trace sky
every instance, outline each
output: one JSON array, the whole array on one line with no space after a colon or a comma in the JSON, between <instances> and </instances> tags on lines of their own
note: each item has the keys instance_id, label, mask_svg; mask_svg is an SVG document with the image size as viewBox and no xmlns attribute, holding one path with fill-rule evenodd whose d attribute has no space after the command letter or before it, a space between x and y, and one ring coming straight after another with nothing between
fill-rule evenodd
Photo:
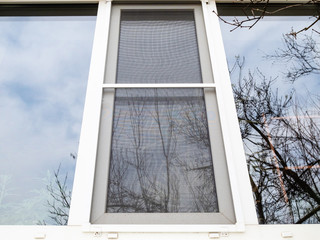
<instances>
[{"instance_id":1,"label":"sky","mask_svg":"<svg viewBox=\"0 0 320 240\"><path fill-rule=\"evenodd\" d=\"M248 78L249 72L256 74L254 79L258 80L258 71L262 73L266 78L274 80L272 87L274 91L278 91L278 96L283 98L291 92L294 92L293 102L299 104L300 108L298 111L294 108L286 114L292 117L296 115L303 116L308 112L314 122L320 128L320 86L319 71L299 78L293 83L289 81L286 75L289 68L298 64L291 60L271 59L266 56L275 54L285 48L284 36L293 30L298 31L313 22L314 18L303 16L296 17L291 16L283 17L266 17L250 29L237 29L230 32L233 27L224 23L220 23L229 70L233 67L236 57L240 57L244 62L244 66L242 74L242 78ZM307 35L317 42L315 47L317 55L315 61L320 68L320 34L311 30L298 34L296 40L303 47ZM235 71L230 75L232 84L238 81L239 71ZM319 32L320 24L318 21L312 28ZM225 20L232 21L233 17L226 17ZM274 120L273 123L278 124L278 120Z\"/></svg>"},{"instance_id":2,"label":"sky","mask_svg":"<svg viewBox=\"0 0 320 240\"><path fill-rule=\"evenodd\" d=\"M277 78L275 86L279 88L279 92L284 93L293 87L299 90L297 93L302 96L306 95L310 92L317 93L320 91L320 82L318 77L315 73L308 76L297 80L293 85L287 81L285 75L287 70L293 63L292 61L284 62L266 58L267 55L274 55L276 51L283 49L285 45L283 39L284 35L290 33L292 30L297 31L305 27L315 19L303 16L287 17L272 17L266 17L250 29L237 29L231 32L229 31L234 27L221 22L220 26L221 26L224 43L229 69L234 65L236 55L241 57L239 58L245 58L245 63L243 72L244 76L250 71L254 71L258 69L268 78ZM312 36L317 42L317 46L320 52L319 40L320 35L310 30L307 32L303 32L297 36L298 41L303 42L304 35ZM319 31L320 26L318 22L313 28L318 29ZM232 81L236 78L236 74L231 76ZM232 17L226 17L226 20L232 20Z\"/></svg>"},{"instance_id":3,"label":"sky","mask_svg":"<svg viewBox=\"0 0 320 240\"><path fill-rule=\"evenodd\" d=\"M245 61L241 79L248 78L249 72L255 73L254 80L259 81L258 74L259 70L267 79L273 79L272 92L278 91L278 96L284 98L290 91L294 93L292 107L281 116L275 117L266 112L266 119L263 128L267 131L269 140L274 144L274 148L278 151L288 166L303 167L310 166L311 162L316 162L318 156L313 157L319 138L317 131L320 127L320 70L296 79L292 84L286 76L287 71L294 66L298 66L300 62L292 59L274 58L267 57L286 48L284 37L292 31L299 31L313 22L314 18L306 17L266 17L251 29L240 29L230 32L231 27L221 23L222 32L229 69L234 65L236 55ZM273 182L268 185L264 186L263 179L270 179L264 175L269 174L267 166L261 174L261 168L256 166L255 156L264 161L270 159L277 161L271 151L266 155L267 151L254 141L260 141L253 131L244 140L244 145L248 158L248 165L252 178L260 182L256 184L262 186L259 190L263 204L272 202L278 194L279 193L272 188L277 185ZM278 219L269 218L270 223L282 222L290 223L304 215L311 206L302 198L298 198L289 193L291 187L284 179L284 183L279 181L283 188L282 192L288 191L289 200L293 214L288 218L279 207L275 213ZM320 26L319 21L308 32L302 32L297 35L296 40L301 46L306 46L306 36L311 37L316 43L312 51L303 53L307 56L314 56L313 61L308 62L316 62L317 68L320 68L320 36L319 32ZM319 187L316 170L312 169L307 173L300 174L297 169L298 176L305 176L304 180L312 182L311 188ZM231 73L231 81L237 85L238 72ZM290 128L284 126L279 119L283 118L284 116L290 124ZM303 136L301 141L296 140L299 133ZM271 214L263 210L267 219ZM317 222L316 218L309 218L313 221ZM280 205L282 200L277 198ZM231 16L226 20L232 20ZM303 156L307 156L307 161Z\"/></svg>"},{"instance_id":4,"label":"sky","mask_svg":"<svg viewBox=\"0 0 320 240\"><path fill-rule=\"evenodd\" d=\"M69 176L68 186L71 190L75 164L75 160L69 155L77 152L91 53L95 22L95 17L0 17L0 24L0 182L0 224L35 224L43 220L49 223L46 202L49 196L45 186L52 181L54 171L61 165L61 173Z\"/></svg>"}]
</instances>

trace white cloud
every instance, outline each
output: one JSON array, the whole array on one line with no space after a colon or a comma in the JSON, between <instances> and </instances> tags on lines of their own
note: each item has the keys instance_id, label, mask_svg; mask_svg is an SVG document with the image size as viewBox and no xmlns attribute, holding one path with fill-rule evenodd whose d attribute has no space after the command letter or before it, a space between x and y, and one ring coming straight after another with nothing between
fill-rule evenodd
<instances>
[{"instance_id":1,"label":"white cloud","mask_svg":"<svg viewBox=\"0 0 320 240\"><path fill-rule=\"evenodd\" d=\"M276 50L284 48L283 35L290 32L291 29L300 30L313 20L308 17L303 16L301 17L266 17L260 21L251 29L238 29L232 32L230 32L231 27L221 22L221 27L228 61L231 68L235 60L235 56L245 57L245 62L243 75L247 75L249 69L253 71L258 68L267 78L277 78L277 82L275 84L279 89L280 93L283 93L294 87L299 90L300 94L305 95L308 91L319 92L319 82L317 76L311 75L297 81L294 85L288 84L285 78L285 72L289 65L284 62L270 60L265 58L265 56L274 54ZM228 17L227 20L232 20L232 17Z\"/></svg>"},{"instance_id":2,"label":"white cloud","mask_svg":"<svg viewBox=\"0 0 320 240\"><path fill-rule=\"evenodd\" d=\"M64 169L73 171L74 161L70 159L69 154L77 151L78 139L81 124L82 112L93 37L94 20L83 21L65 20L66 21L38 18L29 22L27 18L20 18L21 22L12 18L0 21L0 107L0 160L1 166L0 175L11 175L10 188L14 190L14 195L10 197L10 204L23 205L29 197L33 199L35 188L39 192L45 187L41 181L46 175L48 170L54 171L62 161ZM25 209L24 215L30 215L35 208ZM29 222L31 218L26 217Z\"/></svg>"}]
</instances>

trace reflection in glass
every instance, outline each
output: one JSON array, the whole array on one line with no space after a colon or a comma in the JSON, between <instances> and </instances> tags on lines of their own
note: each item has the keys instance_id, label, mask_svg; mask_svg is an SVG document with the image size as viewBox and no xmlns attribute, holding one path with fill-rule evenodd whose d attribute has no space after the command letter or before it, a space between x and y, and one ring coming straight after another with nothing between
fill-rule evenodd
<instances>
[{"instance_id":1,"label":"reflection in glass","mask_svg":"<svg viewBox=\"0 0 320 240\"><path fill-rule=\"evenodd\" d=\"M111 157L110 162L107 201L107 212L137 213L156 212L217 212L218 208L213 169L203 89L117 89L115 95ZM188 10L174 11L148 11L122 10L121 15L116 83L201 83L202 81L194 15L193 11Z\"/></svg>"},{"instance_id":2,"label":"reflection in glass","mask_svg":"<svg viewBox=\"0 0 320 240\"><path fill-rule=\"evenodd\" d=\"M320 115L320 89L319 72L320 66L319 59L320 53L319 42L319 24L314 25L315 31L304 32L295 37L286 34L293 29L297 31L308 25L313 19L306 17L266 17L265 21L261 21L249 31L235 31L230 33L228 26L221 24L222 28L239 120L245 149L252 188L256 203L257 214L260 223L320 223Z\"/></svg>"},{"instance_id":3,"label":"reflection in glass","mask_svg":"<svg viewBox=\"0 0 320 240\"><path fill-rule=\"evenodd\" d=\"M212 160L203 90L199 89L118 89L116 91L113 126L112 147L109 176L107 212L122 212L126 213L135 212L218 212L218 207L214 180Z\"/></svg>"},{"instance_id":4,"label":"reflection in glass","mask_svg":"<svg viewBox=\"0 0 320 240\"><path fill-rule=\"evenodd\" d=\"M0 224L58 224L52 217L48 210L53 210L47 203L55 204L56 208L61 207L64 213L68 213L68 206L64 207L54 200L49 190L51 185L58 194L54 173L59 169L60 183L63 184L65 175L68 171L65 192L69 200L72 183L81 122L83 104L90 59L95 17L0 17L0 152ZM65 225L68 216L64 214L58 221Z\"/></svg>"}]
</instances>

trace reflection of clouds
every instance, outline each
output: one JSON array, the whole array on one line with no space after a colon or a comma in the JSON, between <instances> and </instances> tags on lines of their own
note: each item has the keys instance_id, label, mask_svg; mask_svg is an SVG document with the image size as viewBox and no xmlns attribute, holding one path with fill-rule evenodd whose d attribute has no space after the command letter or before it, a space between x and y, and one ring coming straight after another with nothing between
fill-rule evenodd
<instances>
[{"instance_id":1,"label":"reflection of clouds","mask_svg":"<svg viewBox=\"0 0 320 240\"><path fill-rule=\"evenodd\" d=\"M227 55L230 69L235 60L233 56L238 55L246 59L241 78L238 76L239 70L231 76L234 86L239 118L245 119L240 124L251 178L255 189L254 193L257 205L257 211L260 223L285 223L296 222L306 213L312 212L314 208L313 198L304 191L308 187L310 192L316 191L319 184L319 171L313 166L317 166L319 153L319 120L320 100L319 95L320 89L319 74L317 70L298 79L293 83L288 81L286 75L293 65L300 66L301 55L297 54L298 57L290 57L305 50L308 42L304 34L311 35L312 31L298 34L297 40L290 42L301 44L287 55L280 54L293 47L286 48L283 34L290 32L292 25L295 30L301 29L308 24L308 17L294 17L299 21L287 21L293 18L282 17L267 21L262 21L250 30L238 30L233 33L226 32L226 26L222 24ZM319 53L319 49L305 52L307 61L306 66L303 70L308 68L308 64L318 60L313 57ZM289 91L293 91L291 105L287 107L275 98L276 94L284 102ZM298 178L284 177L281 169L284 165L285 170L292 169ZM308 219L303 223L316 223L320 220L310 214ZM272 78L275 82L270 88L261 82L264 80L268 83ZM274 51L278 51L278 58L262 58L267 55L277 55ZM319 34L312 34L313 39L319 44ZM302 191L297 191L299 183L303 182ZM238 77L242 80L241 86L237 83ZM290 216L287 210L290 205ZM287 195L290 200L288 205ZM261 72L260 78L258 68ZM275 166L273 170L270 166ZM248 74L249 70L252 75ZM267 143L264 139L268 139Z\"/></svg>"},{"instance_id":2,"label":"reflection of clouds","mask_svg":"<svg viewBox=\"0 0 320 240\"><path fill-rule=\"evenodd\" d=\"M39 179L43 178L48 170L53 171L58 167L59 163L63 161L64 171L74 171L74 160L70 159L69 154L77 149L85 90L89 66L94 25L94 17L77 18L74 20L63 17L63 21L55 21L59 18L33 18L30 22L28 18L22 17L20 18L2 18L0 22L0 73L0 161L1 165L0 174L12 175L11 187L15 190L20 202L16 199L12 200L21 205L21 200L34 195L34 191L41 192L40 188L46 188ZM34 207L29 211L35 211ZM69 176L73 176L72 172ZM24 214L28 214L27 210Z\"/></svg>"},{"instance_id":3,"label":"reflection of clouds","mask_svg":"<svg viewBox=\"0 0 320 240\"><path fill-rule=\"evenodd\" d=\"M318 93L320 86L318 78L315 74L311 74L296 81L293 85L286 80L285 77L286 70L291 66L292 62L281 62L266 58L266 55L273 55L276 51L285 47L283 39L283 35L289 33L293 29L297 31L305 27L309 23L310 23L314 20L309 17L305 16L297 16L293 17L266 17L251 29L238 29L230 33L232 26L221 23L221 26L223 37L229 67L230 69L235 61L235 56L245 57L245 63L242 75L247 76L249 70L254 71L258 68L267 78L277 78L275 86L279 88L279 93L283 94L287 93L289 89L294 88L298 91L300 95L306 95L310 93ZM298 35L298 39L303 37L304 34L312 34L307 32ZM226 20L232 20L232 17L226 17ZM317 34L313 35L318 38ZM237 75L234 76L237 80Z\"/></svg>"}]
</instances>

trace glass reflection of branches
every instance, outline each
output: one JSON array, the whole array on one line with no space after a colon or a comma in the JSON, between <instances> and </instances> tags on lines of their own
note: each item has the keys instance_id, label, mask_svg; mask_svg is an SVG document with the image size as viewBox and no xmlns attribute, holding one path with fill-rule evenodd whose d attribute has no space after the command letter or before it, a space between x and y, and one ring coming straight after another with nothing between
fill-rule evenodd
<instances>
[{"instance_id":1,"label":"glass reflection of branches","mask_svg":"<svg viewBox=\"0 0 320 240\"><path fill-rule=\"evenodd\" d=\"M289 66L285 75L288 80L281 84L278 77L270 79L258 69L250 71L244 76L244 59L238 58L232 72L234 78L233 83L233 88L241 130L246 152L251 184L255 198L257 211L260 223L320 223L320 217L320 144L320 124L319 120L320 112L320 96L316 93L307 92L302 95L303 88L298 89L294 88L299 85L300 78L307 76L310 84L313 76L318 72L318 59L319 53L317 45L313 39L308 38L304 45L291 36L284 36L285 49L280 49L272 56L268 56L277 61L286 61ZM290 91L284 91L285 88L283 84L290 85Z\"/></svg>"},{"instance_id":2,"label":"glass reflection of branches","mask_svg":"<svg viewBox=\"0 0 320 240\"><path fill-rule=\"evenodd\" d=\"M218 212L218 207L214 179L213 168L205 107L203 89L118 89L116 92L113 128L112 149L110 165L107 207L107 212L122 212L126 213L137 212Z\"/></svg>"}]
</instances>

